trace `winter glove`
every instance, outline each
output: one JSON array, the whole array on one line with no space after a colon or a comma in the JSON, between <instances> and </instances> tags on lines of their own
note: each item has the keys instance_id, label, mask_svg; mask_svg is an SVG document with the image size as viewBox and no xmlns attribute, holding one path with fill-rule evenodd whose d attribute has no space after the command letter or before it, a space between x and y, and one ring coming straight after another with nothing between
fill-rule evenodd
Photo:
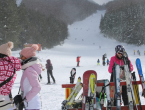
<instances>
[{"instance_id":1,"label":"winter glove","mask_svg":"<svg viewBox=\"0 0 145 110\"><path fill-rule=\"evenodd\" d=\"M121 69L124 70L124 66L120 66Z\"/></svg>"}]
</instances>

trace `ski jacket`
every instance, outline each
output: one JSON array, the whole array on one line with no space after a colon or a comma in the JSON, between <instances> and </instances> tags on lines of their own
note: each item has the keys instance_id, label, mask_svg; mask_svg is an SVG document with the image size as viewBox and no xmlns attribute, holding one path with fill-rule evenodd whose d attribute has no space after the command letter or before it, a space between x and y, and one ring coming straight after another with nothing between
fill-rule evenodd
<instances>
[{"instance_id":1,"label":"ski jacket","mask_svg":"<svg viewBox=\"0 0 145 110\"><path fill-rule=\"evenodd\" d=\"M109 63L109 60L107 60L107 63Z\"/></svg>"},{"instance_id":2,"label":"ski jacket","mask_svg":"<svg viewBox=\"0 0 145 110\"><path fill-rule=\"evenodd\" d=\"M39 65L39 60L37 59L38 60L30 61L27 63L23 65L22 66L23 71L24 69L20 84L22 93L22 97L27 99L24 101L25 109L39 109L41 108L41 104L40 97L39 93L41 89L41 86L39 81L38 78L41 73L41 69L42 70L40 63Z\"/></svg>"},{"instance_id":3,"label":"ski jacket","mask_svg":"<svg viewBox=\"0 0 145 110\"><path fill-rule=\"evenodd\" d=\"M77 56L77 62L80 62L80 57L81 59L80 55L78 58Z\"/></svg>"},{"instance_id":4,"label":"ski jacket","mask_svg":"<svg viewBox=\"0 0 145 110\"><path fill-rule=\"evenodd\" d=\"M105 53L102 57L102 60L105 61L106 56Z\"/></svg>"},{"instance_id":5,"label":"ski jacket","mask_svg":"<svg viewBox=\"0 0 145 110\"><path fill-rule=\"evenodd\" d=\"M21 64L20 60L16 57L11 56L9 57L0 58L0 83L1 83L11 76L12 76L14 72L14 68L16 72L17 71L21 70ZM0 95L5 95L3 96L9 95L12 88L12 84L13 85L17 75L15 73L13 77L8 83L7 83L1 87L0 88Z\"/></svg>"},{"instance_id":6,"label":"ski jacket","mask_svg":"<svg viewBox=\"0 0 145 110\"><path fill-rule=\"evenodd\" d=\"M49 70L53 70L53 67L50 59L47 60L46 69Z\"/></svg>"},{"instance_id":7,"label":"ski jacket","mask_svg":"<svg viewBox=\"0 0 145 110\"><path fill-rule=\"evenodd\" d=\"M112 73L113 71L112 69L113 69L114 63L115 63L121 66L123 65L123 59L119 59L117 58L117 54L115 54L115 56L111 57L111 59L110 59L110 63L109 63L108 71L109 71L109 73ZM130 70L133 71L133 66L130 60L129 60L130 61ZM129 59L129 58L128 58Z\"/></svg>"}]
</instances>

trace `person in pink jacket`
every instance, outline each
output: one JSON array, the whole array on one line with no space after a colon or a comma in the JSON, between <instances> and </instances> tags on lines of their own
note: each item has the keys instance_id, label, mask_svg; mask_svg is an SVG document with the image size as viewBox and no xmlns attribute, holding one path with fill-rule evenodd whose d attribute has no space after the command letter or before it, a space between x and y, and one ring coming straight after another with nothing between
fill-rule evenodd
<instances>
[{"instance_id":1,"label":"person in pink jacket","mask_svg":"<svg viewBox=\"0 0 145 110\"><path fill-rule=\"evenodd\" d=\"M20 84L22 95L23 99L26 99L24 100L25 110L40 110L41 108L41 104L40 97L39 93L41 89L40 83L38 79L38 78L41 73L42 68L41 67L39 60L36 56L36 50L38 50L38 46L35 44L34 43L31 47L27 47L23 49L22 50L20 53L20 57L22 60L21 64L22 66L22 70L24 70L22 76Z\"/></svg>"},{"instance_id":2,"label":"person in pink jacket","mask_svg":"<svg viewBox=\"0 0 145 110\"><path fill-rule=\"evenodd\" d=\"M10 98L13 98L8 96L11 94L12 87L17 76L16 71L22 70L21 69L21 63L19 59L17 57L11 56L11 50L13 47L13 42L12 42L8 41L10 42L0 45L0 84L6 80L13 75L12 79L8 82L6 83L1 87L0 88L0 110L6 110L11 109L13 108Z\"/></svg>"},{"instance_id":3,"label":"person in pink jacket","mask_svg":"<svg viewBox=\"0 0 145 110\"><path fill-rule=\"evenodd\" d=\"M116 52L115 56L111 57L108 69L109 73L111 73L111 75L110 82L114 82L114 74L113 67L114 69L114 64L119 64L117 65L123 66L123 58L122 60L123 56L123 55L125 51L124 47L121 45L117 45L115 48L115 52ZM122 86L122 91L123 89L122 93L122 97L124 102L124 105L128 105L128 101L127 90L126 86ZM130 60L129 59L128 57L129 62L130 62L129 68L130 66L129 70L130 68L130 71L133 71L133 66ZM125 75L123 71L120 77L121 77L121 80L125 80ZM116 105L116 101L114 98L114 105Z\"/></svg>"}]
</instances>

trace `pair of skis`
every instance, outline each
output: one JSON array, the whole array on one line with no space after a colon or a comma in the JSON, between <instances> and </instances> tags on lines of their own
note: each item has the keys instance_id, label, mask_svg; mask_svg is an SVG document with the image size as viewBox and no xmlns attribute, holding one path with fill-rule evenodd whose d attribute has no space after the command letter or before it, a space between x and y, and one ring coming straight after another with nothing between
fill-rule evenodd
<instances>
[{"instance_id":1,"label":"pair of skis","mask_svg":"<svg viewBox=\"0 0 145 110\"><path fill-rule=\"evenodd\" d=\"M134 109L134 105L135 103L136 110L138 110L136 102L135 93L133 87L132 80L131 71L129 69L129 64L130 66L129 62L130 63L127 57L124 57L123 60L124 64L123 68L124 66L124 70L126 81L127 91L129 106L129 110L133 110ZM120 84L120 77L117 75L120 75L120 67L121 66L117 65L115 67L115 85L116 91L115 98L117 99L116 103L117 107L117 110L121 110L120 99L121 101ZM144 78L142 72L141 63L139 58L136 59L136 64L140 79L141 83L142 81L142 86L143 90L142 94L145 98L145 87ZM141 103L139 102L140 106L140 110L142 110ZM141 101L140 100L139 95L138 97L138 101Z\"/></svg>"},{"instance_id":2,"label":"pair of skis","mask_svg":"<svg viewBox=\"0 0 145 110\"><path fill-rule=\"evenodd\" d=\"M97 98L96 97L96 90L95 92L96 87L97 79L96 81L97 77L97 73L96 72L92 70L90 70L86 71L83 75L83 109L81 110L102 110L100 104L100 100ZM111 110L111 106L110 91L109 80L105 79L107 80L102 81L104 82L104 87L106 95L107 102L107 106L108 110ZM96 105L96 100L96 98L98 103Z\"/></svg>"},{"instance_id":3,"label":"pair of skis","mask_svg":"<svg viewBox=\"0 0 145 110\"><path fill-rule=\"evenodd\" d=\"M98 87L97 85L96 94L97 92L96 99L96 110L102 110L101 105L102 104L104 103L104 106L106 106L107 110L111 110L112 107L110 95L110 83L108 79L103 79L105 80L97 80L97 83L104 83L104 86L99 87L101 86ZM102 100L102 96L103 98L103 103Z\"/></svg>"},{"instance_id":4,"label":"pair of skis","mask_svg":"<svg viewBox=\"0 0 145 110\"><path fill-rule=\"evenodd\" d=\"M114 71L115 79L115 95L117 110L121 110L121 96L120 85L120 81L121 69L123 68L124 70L126 82L127 92L128 100L129 110L133 110L134 109L134 105L135 103L136 109L137 110L138 110L135 97L133 86L132 81L131 72L129 68L130 63L128 59L129 58L124 56L123 59L124 64L123 67L118 66L120 65L115 65L115 73ZM134 101L134 104L133 103Z\"/></svg>"},{"instance_id":5,"label":"pair of skis","mask_svg":"<svg viewBox=\"0 0 145 110\"><path fill-rule=\"evenodd\" d=\"M125 75L126 83L127 90L128 102L129 110L133 110L134 109L134 105L135 103L136 110L138 110L135 97L133 86L132 81L132 79L130 67L130 61L128 60L128 56L123 56L123 61L124 65L123 66ZM118 109L121 110L121 109L122 108ZM133 102L134 100L134 104Z\"/></svg>"},{"instance_id":6,"label":"pair of skis","mask_svg":"<svg viewBox=\"0 0 145 110\"><path fill-rule=\"evenodd\" d=\"M76 97L82 88L83 84L81 82L81 78L79 77L77 82L73 90L67 99L66 101L65 99L62 103L62 105L61 110L68 110L72 105Z\"/></svg>"},{"instance_id":7,"label":"pair of skis","mask_svg":"<svg viewBox=\"0 0 145 110\"><path fill-rule=\"evenodd\" d=\"M137 100L140 106L140 110L142 110L142 108L139 96L138 89L134 89L133 86L132 81L132 77L131 72L129 68L130 63L127 57L123 58L124 65L123 68L124 66L124 70L126 81L127 91L129 106L129 110L134 110L134 104L136 108L136 110L138 110L137 104L136 100ZM119 75L121 74L121 70L119 69L121 69L119 65L116 65L115 68L115 72L114 70L115 76L115 89L116 93L115 94L116 102L117 110L121 110L121 99L120 84L120 77ZM143 88L142 95L143 96L145 97L145 87L144 78L141 65L141 62L139 58L137 58L136 61L136 65L140 79L141 83L142 82L141 86L142 84L142 90ZM108 105L108 108L107 106L108 110L110 110L111 106L110 109ZM135 94L136 92L136 96L135 98ZM110 98L106 98L109 99L110 101ZM134 80L136 80L135 77ZM107 90L106 93L108 93ZM134 74L135 76L135 73Z\"/></svg>"},{"instance_id":8,"label":"pair of skis","mask_svg":"<svg viewBox=\"0 0 145 110\"><path fill-rule=\"evenodd\" d=\"M91 70L87 71L83 74L83 109L81 110L96 110L96 94L95 90L96 86L97 73L95 71Z\"/></svg>"},{"instance_id":9,"label":"pair of skis","mask_svg":"<svg viewBox=\"0 0 145 110\"><path fill-rule=\"evenodd\" d=\"M104 81L105 91L107 102L107 106L108 110L111 110L112 106L111 104L110 91L110 84L108 79L107 79Z\"/></svg>"}]
</instances>

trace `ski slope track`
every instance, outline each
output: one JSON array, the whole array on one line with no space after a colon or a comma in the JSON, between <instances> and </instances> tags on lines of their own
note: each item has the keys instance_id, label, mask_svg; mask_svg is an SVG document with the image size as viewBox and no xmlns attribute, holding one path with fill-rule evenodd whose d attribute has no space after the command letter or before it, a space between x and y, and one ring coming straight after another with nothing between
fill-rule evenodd
<instances>
[{"instance_id":1,"label":"ski slope track","mask_svg":"<svg viewBox=\"0 0 145 110\"><path fill-rule=\"evenodd\" d=\"M102 55L106 53L107 57L110 61L111 56L115 55L115 46L119 44L123 45L125 48L134 67L134 72L135 70L137 79L138 81L139 79L135 63L136 58L140 58L141 60L143 72L145 72L145 57L143 53L145 49L145 46L142 46L138 47L134 45L128 45L124 43L121 43L115 40L104 38L102 34L100 34L99 26L100 22L101 16L105 14L105 11L97 11L96 13L90 16L84 20L82 21L76 22L71 25L68 26L69 33L69 37L64 42L64 44L56 46L54 48L46 50L42 50L41 52L37 53L37 57L39 57L40 58L43 65L45 68L46 60L50 59L53 65L53 73L56 80L56 84L48 85L46 85L47 81L47 72L46 70L42 72L42 76L43 78L41 82L41 91L42 109L40 110L61 110L61 103L65 98L65 89L60 85L65 84L69 84L70 80L69 81L70 73L70 72L72 68L76 68L76 76L75 83L77 82L77 78L80 76L82 80L83 73L87 70L95 70L97 73L97 79L110 79L110 73L108 73L108 66L102 66ZM13 87L12 91L13 97L17 94L19 89L20 81L22 75L22 71L18 71L20 72L17 72L17 77ZM141 96L142 90L141 85L139 88L140 92L141 103L145 105L145 99ZM76 67L77 64L76 59L77 56L81 56L80 61L80 67ZM12 51L12 55L18 57L20 51ZM137 53L137 50L140 50L141 54L140 56L136 54L135 56L134 54L134 49ZM101 62L99 67L98 65L97 67L97 61L99 58ZM52 83L52 78L51 81Z\"/></svg>"}]
</instances>

